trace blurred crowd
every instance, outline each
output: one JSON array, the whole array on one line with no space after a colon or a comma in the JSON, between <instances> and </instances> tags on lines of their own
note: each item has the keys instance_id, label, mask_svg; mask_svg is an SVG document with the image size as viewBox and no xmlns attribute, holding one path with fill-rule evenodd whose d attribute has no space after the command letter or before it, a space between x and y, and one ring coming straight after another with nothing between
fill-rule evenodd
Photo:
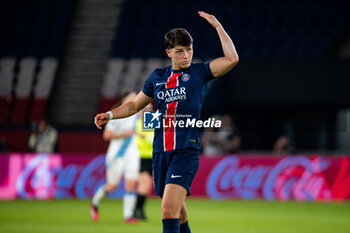
<instances>
[{"instance_id":1,"label":"blurred crowd","mask_svg":"<svg viewBox=\"0 0 350 233\"><path fill-rule=\"evenodd\" d=\"M202 133L201 141L202 147L202 155L206 157L213 157L222 156L230 154L234 154L242 152L242 138L233 118L228 114L224 114L222 115L216 115L212 117L218 120L221 120L222 124L220 128L205 128ZM38 122L32 122L27 144L29 152L44 153L52 153L59 152L58 143L58 132L52 124L46 119L43 119ZM290 139L287 135L280 135L275 141L271 148L271 153L277 155L289 155L295 153L295 150ZM6 145L5 138L0 138L0 151L4 152L9 151Z\"/></svg>"},{"instance_id":2,"label":"blurred crowd","mask_svg":"<svg viewBox=\"0 0 350 233\"><path fill-rule=\"evenodd\" d=\"M216 157L239 153L241 151L242 143L242 139L237 126L236 125L233 118L228 114L224 114L222 115L216 115L212 117L216 119L221 120L222 124L221 128L208 128L204 129L202 135L201 139L202 147L202 155L206 157ZM289 155L294 153L295 151L288 136L282 135L277 138L273 146L272 145L271 153L277 155Z\"/></svg>"},{"instance_id":3,"label":"blurred crowd","mask_svg":"<svg viewBox=\"0 0 350 233\"><path fill-rule=\"evenodd\" d=\"M221 116L216 114L214 117L216 119L221 120L222 124L220 128L206 128L203 132L201 140L202 146L202 153L207 157L211 157L220 155L233 153L237 153L241 145L241 139L237 132L237 130L233 120L231 116L227 114Z\"/></svg>"}]
</instances>

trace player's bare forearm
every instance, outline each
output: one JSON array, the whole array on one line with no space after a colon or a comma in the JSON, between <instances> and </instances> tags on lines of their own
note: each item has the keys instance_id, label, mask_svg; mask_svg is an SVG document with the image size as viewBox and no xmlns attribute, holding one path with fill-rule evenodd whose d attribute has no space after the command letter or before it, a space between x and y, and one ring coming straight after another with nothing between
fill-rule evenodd
<instances>
[{"instance_id":1,"label":"player's bare forearm","mask_svg":"<svg viewBox=\"0 0 350 233\"><path fill-rule=\"evenodd\" d=\"M153 99L144 94L141 90L138 95L131 101L126 103L119 107L111 110L110 111L112 114L112 119L118 119L127 117L132 115L136 113L152 101ZM109 114L105 113L100 113L95 116L95 120L94 122L97 127L97 128L102 129L102 126L107 123L110 118Z\"/></svg>"},{"instance_id":2,"label":"player's bare forearm","mask_svg":"<svg viewBox=\"0 0 350 233\"><path fill-rule=\"evenodd\" d=\"M113 115L113 119L119 119L123 118L128 117L138 112L136 105L133 101L131 101L121 105L121 106L114 109L110 110L111 111Z\"/></svg>"},{"instance_id":3,"label":"player's bare forearm","mask_svg":"<svg viewBox=\"0 0 350 233\"><path fill-rule=\"evenodd\" d=\"M133 115L139 111L151 102L153 99L144 94L141 90L138 94L132 101L128 102L117 108L112 110L111 111L113 115L113 119L118 119L127 117Z\"/></svg>"},{"instance_id":4,"label":"player's bare forearm","mask_svg":"<svg viewBox=\"0 0 350 233\"><path fill-rule=\"evenodd\" d=\"M106 129L105 130L103 134L103 139L107 141L111 140L112 139L119 139L128 137L132 136L135 132L134 130L128 130L120 133L116 133L110 130Z\"/></svg>"},{"instance_id":5,"label":"player's bare forearm","mask_svg":"<svg viewBox=\"0 0 350 233\"><path fill-rule=\"evenodd\" d=\"M123 118L130 116L136 113L138 111L136 111L133 103L129 102L115 109L110 110L110 111L112 114L112 119L116 119ZM102 129L102 126L106 124L110 119L110 117L108 113L100 113L95 116L94 122L97 128Z\"/></svg>"},{"instance_id":6,"label":"player's bare forearm","mask_svg":"<svg viewBox=\"0 0 350 233\"><path fill-rule=\"evenodd\" d=\"M220 39L224 55L224 56L213 60L210 64L210 68L214 77L219 77L224 75L227 73L238 63L239 59L238 55L235 48L234 44L229 36L224 29L220 22L216 19L214 15L211 15L201 11L200 10L199 15L208 21L216 30Z\"/></svg>"}]
</instances>

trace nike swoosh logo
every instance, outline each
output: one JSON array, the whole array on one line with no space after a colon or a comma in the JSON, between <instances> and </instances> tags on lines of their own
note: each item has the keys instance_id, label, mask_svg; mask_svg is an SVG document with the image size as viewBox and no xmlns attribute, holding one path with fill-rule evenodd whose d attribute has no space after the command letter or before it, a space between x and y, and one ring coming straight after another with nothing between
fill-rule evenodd
<instances>
[{"instance_id":1,"label":"nike swoosh logo","mask_svg":"<svg viewBox=\"0 0 350 233\"><path fill-rule=\"evenodd\" d=\"M156 86L162 85L166 83L164 82L160 82L162 83L156 83Z\"/></svg>"},{"instance_id":2,"label":"nike swoosh logo","mask_svg":"<svg viewBox=\"0 0 350 233\"><path fill-rule=\"evenodd\" d=\"M172 173L171 178L179 178L183 176L179 175L173 175Z\"/></svg>"}]
</instances>

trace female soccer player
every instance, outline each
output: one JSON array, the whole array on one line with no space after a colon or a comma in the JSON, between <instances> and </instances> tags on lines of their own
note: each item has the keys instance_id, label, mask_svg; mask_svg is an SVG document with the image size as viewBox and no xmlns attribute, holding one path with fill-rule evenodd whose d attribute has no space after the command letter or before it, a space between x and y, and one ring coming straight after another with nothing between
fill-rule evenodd
<instances>
[{"instance_id":1,"label":"female soccer player","mask_svg":"<svg viewBox=\"0 0 350 233\"><path fill-rule=\"evenodd\" d=\"M195 127L180 127L184 124L176 124L177 121L199 119L202 104L209 80L225 75L238 63L238 57L234 44L218 20L212 15L199 11L198 14L209 22L216 30L220 39L224 56L215 59L207 63L192 63L193 51L193 41L191 36L185 29L177 28L167 32L164 38L167 56L171 59L171 65L165 68L155 70L146 81L142 90L133 100L113 110L95 115L95 124L99 128L110 120L122 118L135 114L154 99L157 111L164 117L160 128L155 130L152 165L154 177L155 191L162 199L162 211L163 233L191 233L188 223L187 211L185 203L186 196L190 194L190 187L199 166L200 136L200 130Z\"/></svg>"}]
</instances>

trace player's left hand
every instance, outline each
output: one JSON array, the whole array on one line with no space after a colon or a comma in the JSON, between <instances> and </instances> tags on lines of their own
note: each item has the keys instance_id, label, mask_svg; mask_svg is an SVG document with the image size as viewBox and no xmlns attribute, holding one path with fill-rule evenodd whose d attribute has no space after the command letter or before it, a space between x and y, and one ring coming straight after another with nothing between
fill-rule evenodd
<instances>
[{"instance_id":1,"label":"player's left hand","mask_svg":"<svg viewBox=\"0 0 350 233\"><path fill-rule=\"evenodd\" d=\"M94 122L97 127L97 128L102 129L102 126L107 123L109 119L109 115L106 113L99 113L101 114L97 114L95 117Z\"/></svg>"},{"instance_id":2,"label":"player's left hand","mask_svg":"<svg viewBox=\"0 0 350 233\"><path fill-rule=\"evenodd\" d=\"M215 28L218 28L216 27L221 26L220 22L217 20L215 16L202 11L198 11L199 16L200 16L205 19Z\"/></svg>"}]
</instances>

